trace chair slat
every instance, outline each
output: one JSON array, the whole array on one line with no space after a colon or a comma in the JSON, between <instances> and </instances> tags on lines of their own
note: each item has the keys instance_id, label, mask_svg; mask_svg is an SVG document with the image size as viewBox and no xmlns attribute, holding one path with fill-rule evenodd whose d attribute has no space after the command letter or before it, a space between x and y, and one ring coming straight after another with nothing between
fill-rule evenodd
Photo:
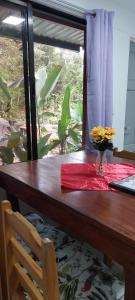
<instances>
[{"instance_id":1,"label":"chair slat","mask_svg":"<svg viewBox=\"0 0 135 300\"><path fill-rule=\"evenodd\" d=\"M22 215L16 212L14 212L10 210L6 210L5 214L6 216L6 222L7 222L9 226L11 226L16 233L28 244L35 255L41 260L42 260L41 251L41 239L39 235L33 225L28 222Z\"/></svg>"},{"instance_id":2,"label":"chair slat","mask_svg":"<svg viewBox=\"0 0 135 300\"><path fill-rule=\"evenodd\" d=\"M23 271L21 266L17 263L16 263L14 267L15 271L17 274L17 275L20 279L21 284L24 289L25 290L27 291L30 297L32 297L32 300L42 300L46 299L44 298L43 297L39 291L33 283L32 281L24 271Z\"/></svg>"},{"instance_id":3,"label":"chair slat","mask_svg":"<svg viewBox=\"0 0 135 300\"><path fill-rule=\"evenodd\" d=\"M31 257L22 246L15 238L12 238L11 241L11 245L13 249L13 251L18 259L18 260L29 272L33 278L38 284L41 289L43 289L43 287L45 284L43 281L43 272L42 272L40 267L39 266Z\"/></svg>"},{"instance_id":4,"label":"chair slat","mask_svg":"<svg viewBox=\"0 0 135 300\"><path fill-rule=\"evenodd\" d=\"M56 260L55 255L55 251L53 243L50 245L51 244L46 245L45 241L43 239L43 245L42 249L44 258L43 261L44 261L43 270L43 275L46 279L47 294L48 298L48 299L52 299L59 300L60 298L59 294L58 281L58 277L56 264L51 262L57 261ZM45 288L44 291L43 289L44 293L45 293Z\"/></svg>"}]
</instances>

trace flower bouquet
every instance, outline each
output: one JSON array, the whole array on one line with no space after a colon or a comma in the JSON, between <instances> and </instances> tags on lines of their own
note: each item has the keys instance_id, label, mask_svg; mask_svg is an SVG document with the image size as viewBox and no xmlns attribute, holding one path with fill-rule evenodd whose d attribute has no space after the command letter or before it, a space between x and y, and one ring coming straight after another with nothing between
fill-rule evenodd
<instances>
[{"instance_id":1,"label":"flower bouquet","mask_svg":"<svg viewBox=\"0 0 135 300\"><path fill-rule=\"evenodd\" d=\"M98 155L96 163L96 173L99 175L103 175L104 173L105 166L106 162L106 157L105 152L108 148L108 150L113 150L113 144L112 142L113 136L115 133L115 129L111 127L103 127L97 126L99 127L95 127L91 130L90 134L93 138L93 142L92 143L95 149L98 150Z\"/></svg>"}]
</instances>

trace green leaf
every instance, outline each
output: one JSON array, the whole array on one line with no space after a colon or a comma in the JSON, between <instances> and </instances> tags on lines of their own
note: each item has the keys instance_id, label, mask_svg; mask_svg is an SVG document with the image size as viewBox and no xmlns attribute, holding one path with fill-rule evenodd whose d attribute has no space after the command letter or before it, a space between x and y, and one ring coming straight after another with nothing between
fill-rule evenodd
<instances>
[{"instance_id":1,"label":"green leaf","mask_svg":"<svg viewBox=\"0 0 135 300\"><path fill-rule=\"evenodd\" d=\"M49 152L51 148L51 144L47 144L46 146L46 144L48 141L51 135L52 134L49 134L45 135L46 136L40 138L38 142L38 158L41 158Z\"/></svg>"},{"instance_id":2,"label":"green leaf","mask_svg":"<svg viewBox=\"0 0 135 300\"><path fill-rule=\"evenodd\" d=\"M45 82L45 84L41 90L40 95L41 100L40 101L40 105L42 105L47 97L48 97L55 87L57 83L60 76L61 71L62 67L63 66L59 65L55 67L50 73L47 78Z\"/></svg>"},{"instance_id":3,"label":"green leaf","mask_svg":"<svg viewBox=\"0 0 135 300\"><path fill-rule=\"evenodd\" d=\"M60 144L60 140L58 139L54 140L53 141L51 144L51 150L58 146Z\"/></svg>"},{"instance_id":4,"label":"green leaf","mask_svg":"<svg viewBox=\"0 0 135 300\"><path fill-rule=\"evenodd\" d=\"M13 163L14 157L14 155L11 149L7 147L3 146L1 146L0 149L0 157L4 163L9 164Z\"/></svg>"},{"instance_id":5,"label":"green leaf","mask_svg":"<svg viewBox=\"0 0 135 300\"><path fill-rule=\"evenodd\" d=\"M61 124L61 120L59 120L58 123L58 136L60 140L60 142L63 137L62 127Z\"/></svg>"},{"instance_id":6,"label":"green leaf","mask_svg":"<svg viewBox=\"0 0 135 300\"><path fill-rule=\"evenodd\" d=\"M75 143L76 144L80 143L80 134L72 129L69 130L69 135L73 140Z\"/></svg>"},{"instance_id":7,"label":"green leaf","mask_svg":"<svg viewBox=\"0 0 135 300\"><path fill-rule=\"evenodd\" d=\"M8 90L7 86L4 82L2 78L0 76L0 87L9 101L11 101L11 97Z\"/></svg>"},{"instance_id":8,"label":"green leaf","mask_svg":"<svg viewBox=\"0 0 135 300\"><path fill-rule=\"evenodd\" d=\"M51 135L51 133L48 134L40 138L38 142L38 146L41 148L46 144Z\"/></svg>"},{"instance_id":9,"label":"green leaf","mask_svg":"<svg viewBox=\"0 0 135 300\"><path fill-rule=\"evenodd\" d=\"M70 99L70 87L68 86L65 91L64 96L64 98L62 106L61 122L62 124L63 126L63 124L67 126L69 123L71 118L70 113L70 107L69 103Z\"/></svg>"},{"instance_id":10,"label":"green leaf","mask_svg":"<svg viewBox=\"0 0 135 300\"><path fill-rule=\"evenodd\" d=\"M19 145L21 133L17 132L12 132L10 136L8 138L8 142L7 147L9 147L11 149L17 147Z\"/></svg>"},{"instance_id":11,"label":"green leaf","mask_svg":"<svg viewBox=\"0 0 135 300\"><path fill-rule=\"evenodd\" d=\"M38 157L39 159L48 154L48 153L51 149L51 144L46 144L48 145L44 145L44 147L40 148L38 146Z\"/></svg>"},{"instance_id":12,"label":"green leaf","mask_svg":"<svg viewBox=\"0 0 135 300\"><path fill-rule=\"evenodd\" d=\"M42 128L41 129L42 134L43 133L47 133L47 129L44 127Z\"/></svg>"},{"instance_id":13,"label":"green leaf","mask_svg":"<svg viewBox=\"0 0 135 300\"><path fill-rule=\"evenodd\" d=\"M16 147L14 150L16 155L19 159L21 161L27 161L27 151L20 148L21 147Z\"/></svg>"},{"instance_id":14,"label":"green leaf","mask_svg":"<svg viewBox=\"0 0 135 300\"><path fill-rule=\"evenodd\" d=\"M66 131L71 119L70 112L70 87L68 86L65 91L64 98L62 105L62 109L61 120L59 120L58 125L58 133L59 139L61 139L65 138Z\"/></svg>"}]
</instances>

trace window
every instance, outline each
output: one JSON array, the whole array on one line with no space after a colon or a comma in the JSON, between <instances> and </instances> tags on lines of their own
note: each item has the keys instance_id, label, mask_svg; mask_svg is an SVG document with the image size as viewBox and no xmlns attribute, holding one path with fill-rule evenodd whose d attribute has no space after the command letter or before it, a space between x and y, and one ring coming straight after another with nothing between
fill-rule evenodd
<instances>
[{"instance_id":1,"label":"window","mask_svg":"<svg viewBox=\"0 0 135 300\"><path fill-rule=\"evenodd\" d=\"M85 26L84 22L80 23L80 19L71 17L48 8L35 4L31 5L19 1L18 4L13 4L11 0L6 6L3 0L0 6L0 155L1 163L9 163L21 161L43 157L45 155L51 155L78 150L82 142L82 122L83 100L83 80L84 58L84 36Z\"/></svg>"}]
</instances>

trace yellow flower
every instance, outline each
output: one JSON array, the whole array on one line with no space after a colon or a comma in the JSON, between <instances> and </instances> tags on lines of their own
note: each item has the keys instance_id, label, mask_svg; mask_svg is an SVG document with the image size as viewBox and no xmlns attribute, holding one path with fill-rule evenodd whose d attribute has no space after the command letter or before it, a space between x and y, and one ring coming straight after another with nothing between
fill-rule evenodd
<instances>
[{"instance_id":1,"label":"yellow flower","mask_svg":"<svg viewBox=\"0 0 135 300\"><path fill-rule=\"evenodd\" d=\"M116 131L114 128L110 127L105 127L105 130L106 134L113 135L117 132Z\"/></svg>"},{"instance_id":2,"label":"yellow flower","mask_svg":"<svg viewBox=\"0 0 135 300\"><path fill-rule=\"evenodd\" d=\"M93 138L93 142L92 142L95 149L96 149L100 151L105 151L106 149L113 150L113 144L111 140L112 140L113 136L115 133L115 129L111 127L107 127L97 126L98 127L94 127L91 131L90 134Z\"/></svg>"},{"instance_id":3,"label":"yellow flower","mask_svg":"<svg viewBox=\"0 0 135 300\"><path fill-rule=\"evenodd\" d=\"M110 134L111 135L107 134L105 135L105 139L110 140L112 140L112 135Z\"/></svg>"},{"instance_id":4,"label":"yellow flower","mask_svg":"<svg viewBox=\"0 0 135 300\"><path fill-rule=\"evenodd\" d=\"M105 127L97 126L99 127L95 127L91 130L90 134L93 138L93 142L96 144L98 144L102 143L106 140L112 140L113 136L115 133L116 132L114 128L110 127Z\"/></svg>"},{"instance_id":5,"label":"yellow flower","mask_svg":"<svg viewBox=\"0 0 135 300\"><path fill-rule=\"evenodd\" d=\"M94 137L92 138L102 137L103 138L105 134L105 132L104 128L100 127L95 127L91 130L90 134Z\"/></svg>"}]
</instances>

